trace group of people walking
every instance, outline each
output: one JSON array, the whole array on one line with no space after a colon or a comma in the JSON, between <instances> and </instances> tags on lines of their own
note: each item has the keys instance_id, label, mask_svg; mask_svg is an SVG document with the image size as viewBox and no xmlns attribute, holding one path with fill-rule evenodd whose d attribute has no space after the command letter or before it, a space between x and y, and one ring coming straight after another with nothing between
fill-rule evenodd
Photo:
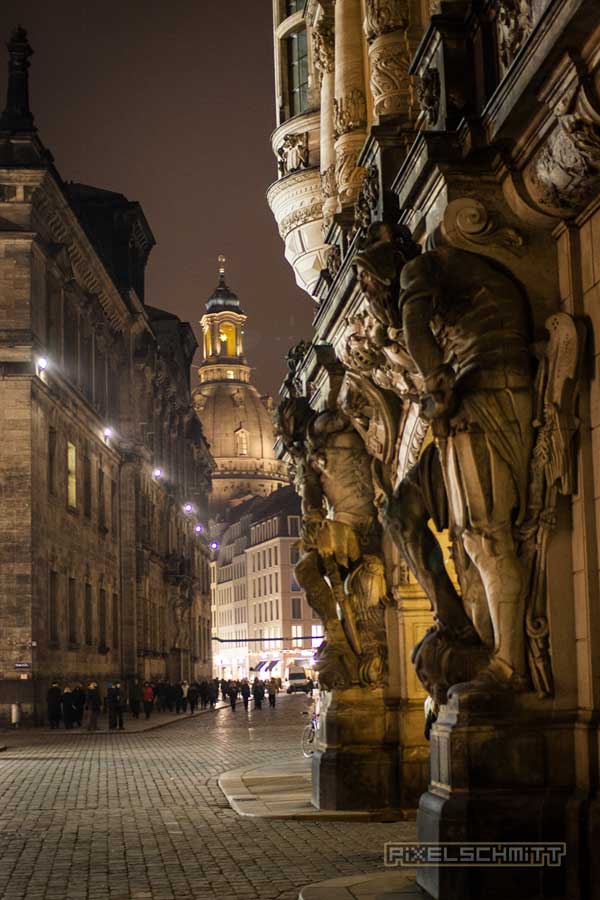
<instances>
[{"instance_id":1,"label":"group of people walking","mask_svg":"<svg viewBox=\"0 0 600 900\"><path fill-rule=\"evenodd\" d=\"M267 693L270 707L275 708L277 695L281 687L280 679L271 678L266 683L256 677L251 685L246 677L240 681L232 680L221 680L221 688L223 700L229 700L232 711L235 711L238 696L241 696L246 712L249 707L250 696L254 697L254 709L260 709Z\"/></svg>"},{"instance_id":2,"label":"group of people walking","mask_svg":"<svg viewBox=\"0 0 600 900\"><path fill-rule=\"evenodd\" d=\"M154 710L158 712L195 713L198 708L213 708L218 698L219 680L215 679L189 683L185 680L179 682L161 681L141 683L135 678L126 691L120 681L108 682L105 697L101 695L98 683L92 679L85 688L82 683L61 687L57 681L53 682L47 692L47 717L51 729L58 729L62 722L65 729L81 728L85 719L87 730L97 730L98 718L103 709L108 713L108 726L110 730L124 730L123 714L128 709L134 719L139 719L142 709L146 719L150 718Z\"/></svg>"}]
</instances>

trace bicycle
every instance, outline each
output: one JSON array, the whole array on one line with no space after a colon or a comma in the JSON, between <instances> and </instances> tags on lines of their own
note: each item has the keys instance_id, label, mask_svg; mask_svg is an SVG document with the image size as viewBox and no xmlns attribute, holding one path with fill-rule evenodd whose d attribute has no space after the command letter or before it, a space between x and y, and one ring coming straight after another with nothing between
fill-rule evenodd
<instances>
[{"instance_id":1,"label":"bicycle","mask_svg":"<svg viewBox=\"0 0 600 900\"><path fill-rule=\"evenodd\" d=\"M313 755L314 749L314 744L316 736L318 724L318 713L317 704L315 701L313 708L310 721L303 730L301 741L301 746L302 752L305 758L309 758Z\"/></svg>"}]
</instances>

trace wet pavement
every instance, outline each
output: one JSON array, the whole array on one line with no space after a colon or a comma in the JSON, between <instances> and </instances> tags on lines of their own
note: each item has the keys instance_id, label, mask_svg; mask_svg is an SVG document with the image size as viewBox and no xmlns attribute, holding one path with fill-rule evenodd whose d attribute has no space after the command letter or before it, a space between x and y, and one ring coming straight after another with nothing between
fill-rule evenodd
<instances>
[{"instance_id":1,"label":"wet pavement","mask_svg":"<svg viewBox=\"0 0 600 900\"><path fill-rule=\"evenodd\" d=\"M80 735L27 731L1 736L8 749L0 757L0 898L38 900L95 900L127 898L167 900L171 898L296 900L303 885L341 876L381 871L384 841L412 839L414 822L384 823L244 819L231 810L217 783L218 776L231 769L297 761L300 755L300 736L306 720L301 713L310 704L306 697L279 695L277 709L219 711L142 733Z\"/></svg>"}]
</instances>

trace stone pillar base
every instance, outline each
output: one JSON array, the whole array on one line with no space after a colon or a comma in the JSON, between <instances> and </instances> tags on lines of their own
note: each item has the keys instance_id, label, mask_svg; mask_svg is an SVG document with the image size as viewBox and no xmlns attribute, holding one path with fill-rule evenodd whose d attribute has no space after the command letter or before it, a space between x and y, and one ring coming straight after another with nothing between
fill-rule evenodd
<instances>
[{"instance_id":1,"label":"stone pillar base","mask_svg":"<svg viewBox=\"0 0 600 900\"><path fill-rule=\"evenodd\" d=\"M567 855L560 866L511 866L417 867L417 883L435 900L501 900L528 900L571 896L566 887L570 869L577 865L578 841L569 842L569 820L575 782L574 759L574 724L573 715L560 713L529 695L516 698L511 695L461 695L459 690L442 710L431 737L431 769L429 790L421 797L417 818L418 842L512 843L567 842Z\"/></svg>"},{"instance_id":2,"label":"stone pillar base","mask_svg":"<svg viewBox=\"0 0 600 900\"><path fill-rule=\"evenodd\" d=\"M370 690L355 688L342 691L323 692L317 744L312 761L312 804L320 810L399 810L406 806L406 796L416 797L423 788L423 767L408 753L407 758L407 774L411 786L405 785L402 771L404 751L400 739L399 716L403 715L402 711L386 702L383 690Z\"/></svg>"}]
</instances>

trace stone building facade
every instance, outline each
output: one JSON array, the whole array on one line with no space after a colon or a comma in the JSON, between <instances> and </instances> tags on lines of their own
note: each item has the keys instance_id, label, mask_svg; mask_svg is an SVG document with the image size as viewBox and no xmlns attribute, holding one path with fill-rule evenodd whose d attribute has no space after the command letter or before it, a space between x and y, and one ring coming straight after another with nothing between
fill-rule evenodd
<instances>
[{"instance_id":1,"label":"stone building facade","mask_svg":"<svg viewBox=\"0 0 600 900\"><path fill-rule=\"evenodd\" d=\"M310 601L324 615L326 640L319 663L330 686L313 769L314 803L324 806L403 804L405 786L422 789L417 822L420 841L566 841L567 859L558 870L422 868L417 881L433 897L598 897L598 769L598 519L597 388L600 129L600 10L592 0L440 0L308 0L307 4L274 0L278 119L273 141L279 176L267 194L297 278L318 303L312 343L295 349L295 366L282 391L278 428L303 501L304 555L300 572ZM355 589L340 616L334 612L335 580L348 576L342 548L355 540ZM416 715L426 691L437 717L429 746L418 740ZM339 494L354 455L365 475L354 503ZM385 618L384 635L373 611L371 643L357 639L356 625L379 600ZM361 584L367 560L379 560L385 583ZM350 727L339 713L350 702L371 711L362 727L358 711ZM429 757L430 781L426 791L409 762Z\"/></svg>"},{"instance_id":2,"label":"stone building facade","mask_svg":"<svg viewBox=\"0 0 600 900\"><path fill-rule=\"evenodd\" d=\"M0 476L0 714L6 715L12 702L21 701L24 714L41 721L45 714L45 692L53 678L64 684L95 677L103 689L109 680L167 676L178 679L211 672L208 541L195 527L206 518L212 460L191 400L189 373L196 342L189 324L144 302L144 268L155 240L140 206L119 194L63 181L39 138L29 109L27 78L31 51L24 31L17 28L11 39L7 105L0 118Z\"/></svg>"},{"instance_id":3,"label":"stone building facade","mask_svg":"<svg viewBox=\"0 0 600 900\"><path fill-rule=\"evenodd\" d=\"M214 650L215 675L222 678L287 677L290 665L302 665L312 672L314 651L322 641L322 624L307 604L306 595L294 575L294 566L298 557L298 542L300 531L300 500L290 485L273 492L268 498L253 498L232 511L234 518L223 534L218 552L211 564L212 596L215 645Z\"/></svg>"},{"instance_id":4,"label":"stone building facade","mask_svg":"<svg viewBox=\"0 0 600 900\"><path fill-rule=\"evenodd\" d=\"M287 482L285 465L275 458L272 416L274 411L270 396L261 396L251 381L251 369L244 351L244 325L247 319L238 297L227 285L225 279L225 259L222 255L219 259L219 282L206 305L206 311L200 321L203 337L203 361L198 368L199 386L193 389L194 405L210 446L215 462L210 500L210 513L214 520L224 520L229 509L252 496L266 496Z\"/></svg>"}]
</instances>

